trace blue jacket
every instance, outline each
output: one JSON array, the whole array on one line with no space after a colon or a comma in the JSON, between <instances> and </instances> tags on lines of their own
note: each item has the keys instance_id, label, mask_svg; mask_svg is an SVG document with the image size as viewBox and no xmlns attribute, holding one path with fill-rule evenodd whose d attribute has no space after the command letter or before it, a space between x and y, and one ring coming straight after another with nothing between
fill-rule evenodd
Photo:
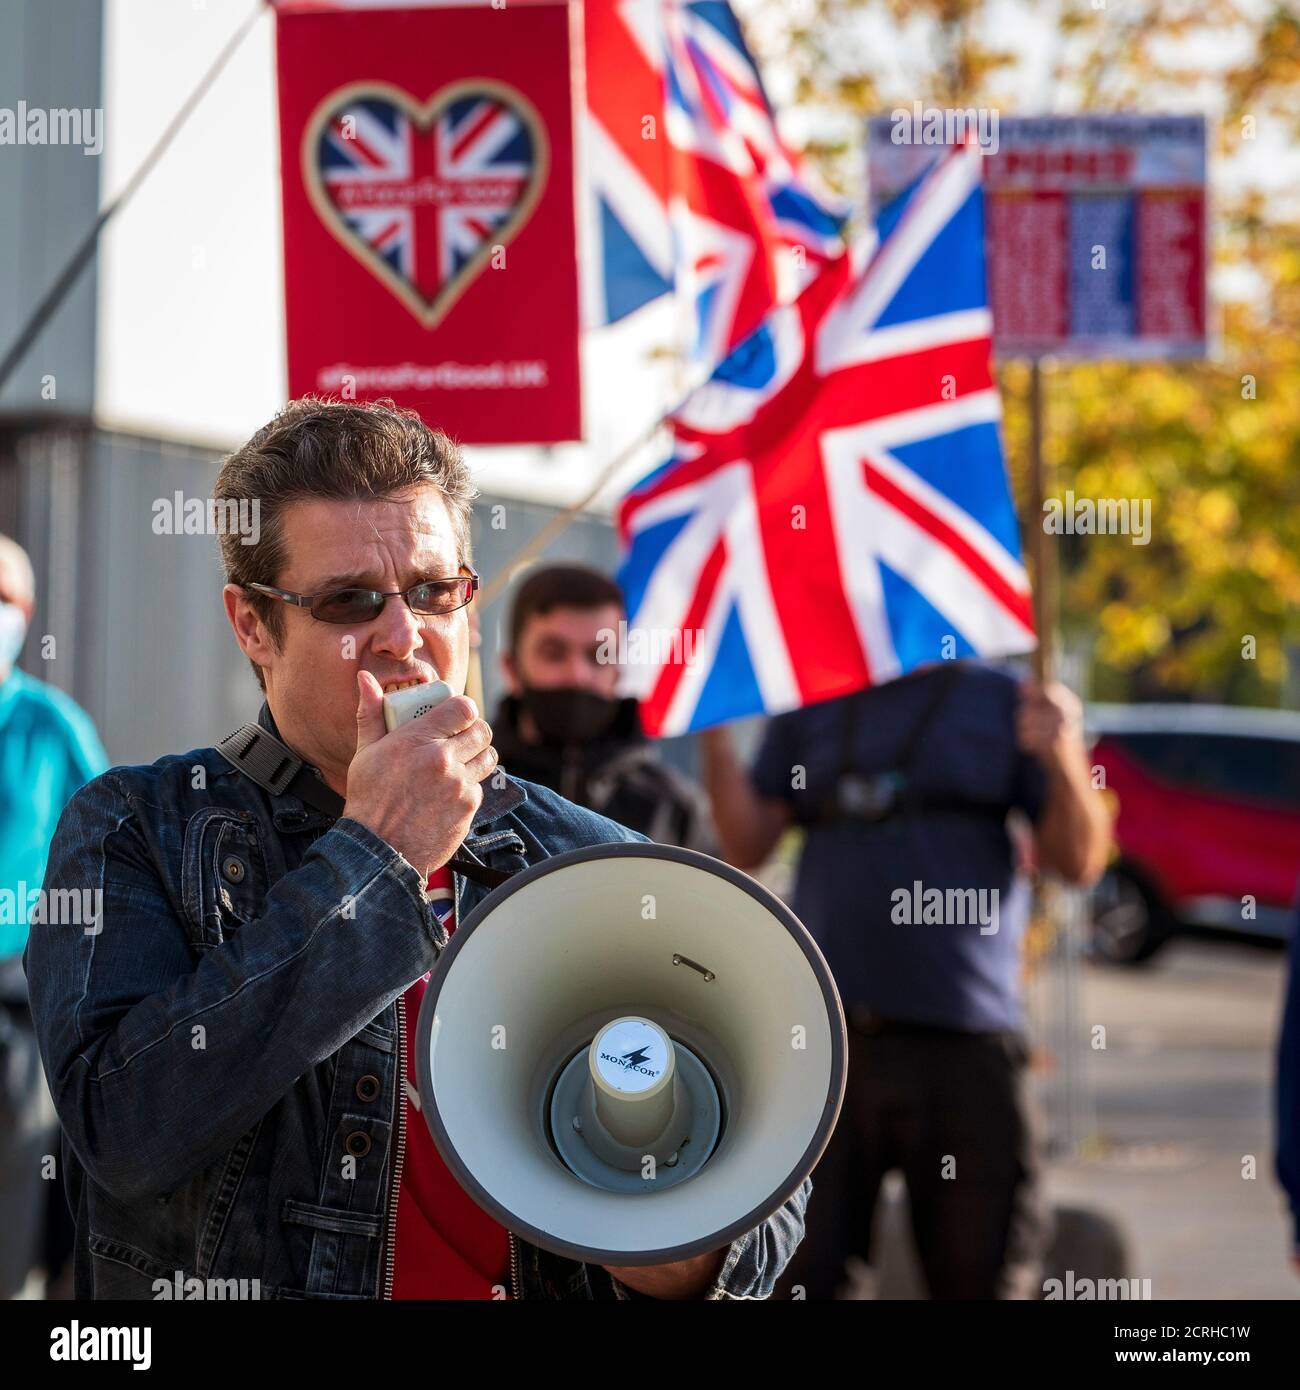
<instances>
[{"instance_id":1,"label":"blue jacket","mask_svg":"<svg viewBox=\"0 0 1300 1390\"><path fill-rule=\"evenodd\" d=\"M94 927L34 925L24 957L39 1048L64 1132L63 1170L77 1226L76 1297L152 1298L157 1280L258 1280L262 1298L376 1299L390 1296L396 1197L391 1178L405 1123L400 1077L407 986L434 965L445 940L415 869L383 840L349 817L334 821L294 797L269 795L208 748L138 766L113 768L78 791L63 814L51 850L45 888L102 889L102 914ZM487 784L466 845L491 867L512 871L552 854L602 842L643 838L538 786L506 778L500 788ZM710 1298L767 1298L802 1235L809 1180L771 1219L733 1242ZM551 1254L511 1235L511 1276L517 1298L639 1298L601 1269ZM460 920L488 891L456 874L453 881ZM355 1174L344 1178L343 1154L355 1156ZM275 731L265 706L258 722Z\"/></svg>"}]
</instances>

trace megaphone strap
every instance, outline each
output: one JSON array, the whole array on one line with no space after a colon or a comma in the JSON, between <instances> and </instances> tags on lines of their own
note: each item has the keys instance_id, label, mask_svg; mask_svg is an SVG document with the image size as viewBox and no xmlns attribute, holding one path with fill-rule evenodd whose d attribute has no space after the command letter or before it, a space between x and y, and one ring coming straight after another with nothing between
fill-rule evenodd
<instances>
[{"instance_id":1,"label":"megaphone strap","mask_svg":"<svg viewBox=\"0 0 1300 1390\"><path fill-rule=\"evenodd\" d=\"M247 724L220 740L216 747L221 756L238 771L273 796L293 796L335 820L342 815L345 803L320 777L316 770L306 764L269 731L257 724ZM462 844L448 862L451 869L491 890L503 884L513 874L487 866Z\"/></svg>"},{"instance_id":2,"label":"megaphone strap","mask_svg":"<svg viewBox=\"0 0 1300 1390\"><path fill-rule=\"evenodd\" d=\"M310 768L276 737L257 724L246 724L223 739L216 745L218 753L236 769L273 796L292 795L334 819L342 816L345 801L325 783L314 769Z\"/></svg>"},{"instance_id":3,"label":"megaphone strap","mask_svg":"<svg viewBox=\"0 0 1300 1390\"><path fill-rule=\"evenodd\" d=\"M483 863L475 853L462 844L448 862L451 867L465 877L477 882L490 889L498 887L512 877L515 871L504 871L495 869Z\"/></svg>"}]
</instances>

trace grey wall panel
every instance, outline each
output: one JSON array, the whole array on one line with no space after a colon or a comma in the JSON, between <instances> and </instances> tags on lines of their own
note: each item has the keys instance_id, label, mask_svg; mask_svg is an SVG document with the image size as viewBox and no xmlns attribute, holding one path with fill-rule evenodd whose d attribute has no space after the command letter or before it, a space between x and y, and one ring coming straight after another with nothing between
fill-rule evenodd
<instances>
[{"instance_id":1,"label":"grey wall panel","mask_svg":"<svg viewBox=\"0 0 1300 1390\"><path fill-rule=\"evenodd\" d=\"M180 492L187 498L209 495L219 460L213 453L170 443L102 433L95 438L84 497L83 547L90 592L86 598L99 620L81 626L79 696L98 721L111 757L120 762L149 761L163 754L206 745L256 714L261 696L230 632L221 605L222 575L215 536L157 534L153 530L153 503Z\"/></svg>"},{"instance_id":2,"label":"grey wall panel","mask_svg":"<svg viewBox=\"0 0 1300 1390\"><path fill-rule=\"evenodd\" d=\"M0 144L0 352L6 351L21 324L51 285L71 253L95 219L99 207L101 159L78 144ZM6 0L0 7L0 107L16 121L25 102L27 112L57 109L97 112L102 134L102 11L100 0ZM65 302L36 341L0 397L0 410L89 417L93 405L96 322L96 278L93 264L85 270ZM42 388L45 377L53 377L54 399L47 399Z\"/></svg>"},{"instance_id":3,"label":"grey wall panel","mask_svg":"<svg viewBox=\"0 0 1300 1390\"><path fill-rule=\"evenodd\" d=\"M85 616L79 599L83 573L80 540L88 435L77 430L47 429L15 436L15 453L18 469L16 538L28 549L37 583L36 609L23 663L40 678L76 697L79 665L78 636Z\"/></svg>"}]
</instances>

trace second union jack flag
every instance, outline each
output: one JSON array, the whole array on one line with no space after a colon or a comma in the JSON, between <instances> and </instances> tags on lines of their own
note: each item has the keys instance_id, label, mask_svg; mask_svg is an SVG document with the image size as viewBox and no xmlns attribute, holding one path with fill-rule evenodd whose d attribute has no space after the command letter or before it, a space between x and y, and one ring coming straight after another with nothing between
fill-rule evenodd
<instances>
[{"instance_id":1,"label":"second union jack flag","mask_svg":"<svg viewBox=\"0 0 1300 1390\"><path fill-rule=\"evenodd\" d=\"M594 253L588 266L588 314L593 326L616 321L674 289L686 322L688 357L713 367L778 304L789 303L823 263L843 253L840 231L846 208L810 183L809 175L780 137L775 113L734 13L726 0L588 0L584 8L588 108L587 139L590 174L588 225Z\"/></svg>"},{"instance_id":2,"label":"second union jack flag","mask_svg":"<svg viewBox=\"0 0 1300 1390\"><path fill-rule=\"evenodd\" d=\"M946 656L1019 654L1035 646L1030 594L1000 445L1000 399L991 366L992 323L986 289L980 152L963 146L942 156L926 176L880 214L871 245L828 265L793 305L774 310L673 417L674 456L630 492L619 509L630 650L626 689L639 697L646 731L670 736L756 713L774 713L842 695Z\"/></svg>"}]
</instances>

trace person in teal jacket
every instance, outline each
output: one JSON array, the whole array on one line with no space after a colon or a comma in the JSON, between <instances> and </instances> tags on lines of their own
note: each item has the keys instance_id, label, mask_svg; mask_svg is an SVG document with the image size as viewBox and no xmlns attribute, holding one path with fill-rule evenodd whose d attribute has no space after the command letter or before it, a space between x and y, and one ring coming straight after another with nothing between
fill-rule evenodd
<instances>
[{"instance_id":1,"label":"person in teal jacket","mask_svg":"<svg viewBox=\"0 0 1300 1390\"><path fill-rule=\"evenodd\" d=\"M89 716L65 694L17 669L16 664L34 609L34 581L30 559L14 541L0 535L0 1300L14 1297L37 1266L53 1281L71 1249L71 1221L55 1161L59 1151L57 1121L41 1066L30 1014L22 958L45 872L50 843L64 806L78 788L106 769L108 762Z\"/></svg>"}]
</instances>

